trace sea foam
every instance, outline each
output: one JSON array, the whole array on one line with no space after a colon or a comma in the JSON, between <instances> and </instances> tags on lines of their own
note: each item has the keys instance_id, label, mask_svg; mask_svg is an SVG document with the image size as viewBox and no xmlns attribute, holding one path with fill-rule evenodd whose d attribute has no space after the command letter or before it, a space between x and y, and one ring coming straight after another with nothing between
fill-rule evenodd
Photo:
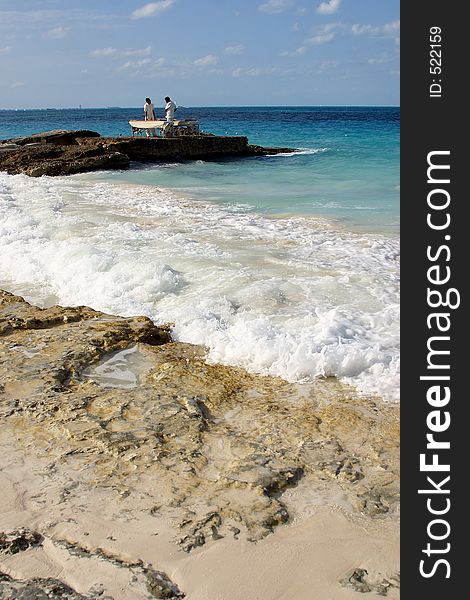
<instances>
[{"instance_id":1,"label":"sea foam","mask_svg":"<svg viewBox=\"0 0 470 600\"><path fill-rule=\"evenodd\" d=\"M356 386L361 392L381 395L384 399L397 400L399 385L399 322L398 239L381 235L351 233L325 219L309 217L270 217L236 206L223 206L192 200L159 187L102 181L93 175L38 179L0 174L0 285L39 304L53 300L64 305L84 304L106 312L124 315L146 314L157 322L174 322L176 339L207 346L209 361L242 366L253 372L276 375L291 381L309 381L318 376L334 375Z\"/></svg>"}]
</instances>

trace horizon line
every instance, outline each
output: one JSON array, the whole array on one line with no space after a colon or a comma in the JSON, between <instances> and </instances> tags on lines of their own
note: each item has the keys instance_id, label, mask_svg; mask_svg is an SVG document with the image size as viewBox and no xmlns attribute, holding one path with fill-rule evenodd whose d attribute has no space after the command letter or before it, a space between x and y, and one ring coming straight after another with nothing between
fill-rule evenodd
<instances>
[{"instance_id":1,"label":"horizon line","mask_svg":"<svg viewBox=\"0 0 470 600\"><path fill-rule=\"evenodd\" d=\"M180 108L186 108L190 109L195 108L301 108L332 107L344 107L365 108L369 107L388 108L399 108L401 104L296 104L292 105L288 104L253 104L251 105L191 105L193 106L180 105ZM77 105L75 106L69 106L53 107L55 106L42 107L14 108L8 107L0 108L0 111L15 111L38 110L91 110L130 109L136 109L140 106L89 106Z\"/></svg>"}]
</instances>

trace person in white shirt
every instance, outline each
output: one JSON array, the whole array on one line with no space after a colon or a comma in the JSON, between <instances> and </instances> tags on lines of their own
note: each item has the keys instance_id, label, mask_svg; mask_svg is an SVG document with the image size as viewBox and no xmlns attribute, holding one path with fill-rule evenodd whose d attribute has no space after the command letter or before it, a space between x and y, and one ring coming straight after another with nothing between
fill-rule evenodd
<instances>
[{"instance_id":1,"label":"person in white shirt","mask_svg":"<svg viewBox=\"0 0 470 600\"><path fill-rule=\"evenodd\" d=\"M166 119L168 123L172 123L174 119L174 113L177 109L175 102L171 100L172 99L168 96L164 98L166 103L165 107L165 111Z\"/></svg>"},{"instance_id":2,"label":"person in white shirt","mask_svg":"<svg viewBox=\"0 0 470 600\"><path fill-rule=\"evenodd\" d=\"M165 99L166 104L165 105L165 110L166 122L163 129L165 137L172 137L175 133L173 126L174 117L174 113L177 109L176 105L168 95Z\"/></svg>"},{"instance_id":3,"label":"person in white shirt","mask_svg":"<svg viewBox=\"0 0 470 600\"><path fill-rule=\"evenodd\" d=\"M155 117L154 106L150 98L146 98L144 106L144 121L156 121ZM156 136L156 128L147 129L145 130L147 138L151 134L152 136Z\"/></svg>"}]
</instances>

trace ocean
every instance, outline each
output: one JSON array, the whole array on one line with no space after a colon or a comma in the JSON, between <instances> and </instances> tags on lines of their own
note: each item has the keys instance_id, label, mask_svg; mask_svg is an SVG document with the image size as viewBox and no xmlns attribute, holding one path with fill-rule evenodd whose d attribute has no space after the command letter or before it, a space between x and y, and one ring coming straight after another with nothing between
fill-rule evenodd
<instances>
[{"instance_id":1,"label":"ocean","mask_svg":"<svg viewBox=\"0 0 470 600\"><path fill-rule=\"evenodd\" d=\"M178 340L207 346L208 361L241 366L253 372L279 376L291 381L308 382L319 376L336 376L366 394L377 394L390 402L399 399L399 108L390 107L279 107L179 108L177 116L197 116L203 131L225 135L247 135L252 144L295 148L297 152L265 157L143 165L133 164L130 170L89 173L66 177L31 178L0 173L0 287L22 295L34 304L84 305L123 316L145 314L158 323L175 322L174 335ZM91 129L103 135L130 135L129 119L142 117L142 108L0 111L0 140L53 129Z\"/></svg>"}]
</instances>

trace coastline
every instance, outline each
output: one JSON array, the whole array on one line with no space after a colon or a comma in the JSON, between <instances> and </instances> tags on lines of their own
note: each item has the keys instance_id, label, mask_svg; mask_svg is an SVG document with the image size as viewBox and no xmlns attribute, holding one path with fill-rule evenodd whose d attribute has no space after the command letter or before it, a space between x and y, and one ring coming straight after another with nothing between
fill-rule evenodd
<instances>
[{"instance_id":1,"label":"coastline","mask_svg":"<svg viewBox=\"0 0 470 600\"><path fill-rule=\"evenodd\" d=\"M184 593L188 599L265 600L317 597L352 600L367 591L367 598L398 598L398 513L399 407L370 396L361 396L332 377L309 384L292 384L278 378L250 374L241 368L206 364L204 348L171 340L168 327L156 327L147 317L115 317L84 307L39 309L3 291L0 306L3 411L1 481L4 494L0 531L17 532L25 528L40 535L18 553L0 552L0 571L20 581L53 576L89 598L128 598L171 597ZM121 356L121 374L128 372L124 387L107 387L92 370L126 348L131 354Z\"/></svg>"}]
</instances>

